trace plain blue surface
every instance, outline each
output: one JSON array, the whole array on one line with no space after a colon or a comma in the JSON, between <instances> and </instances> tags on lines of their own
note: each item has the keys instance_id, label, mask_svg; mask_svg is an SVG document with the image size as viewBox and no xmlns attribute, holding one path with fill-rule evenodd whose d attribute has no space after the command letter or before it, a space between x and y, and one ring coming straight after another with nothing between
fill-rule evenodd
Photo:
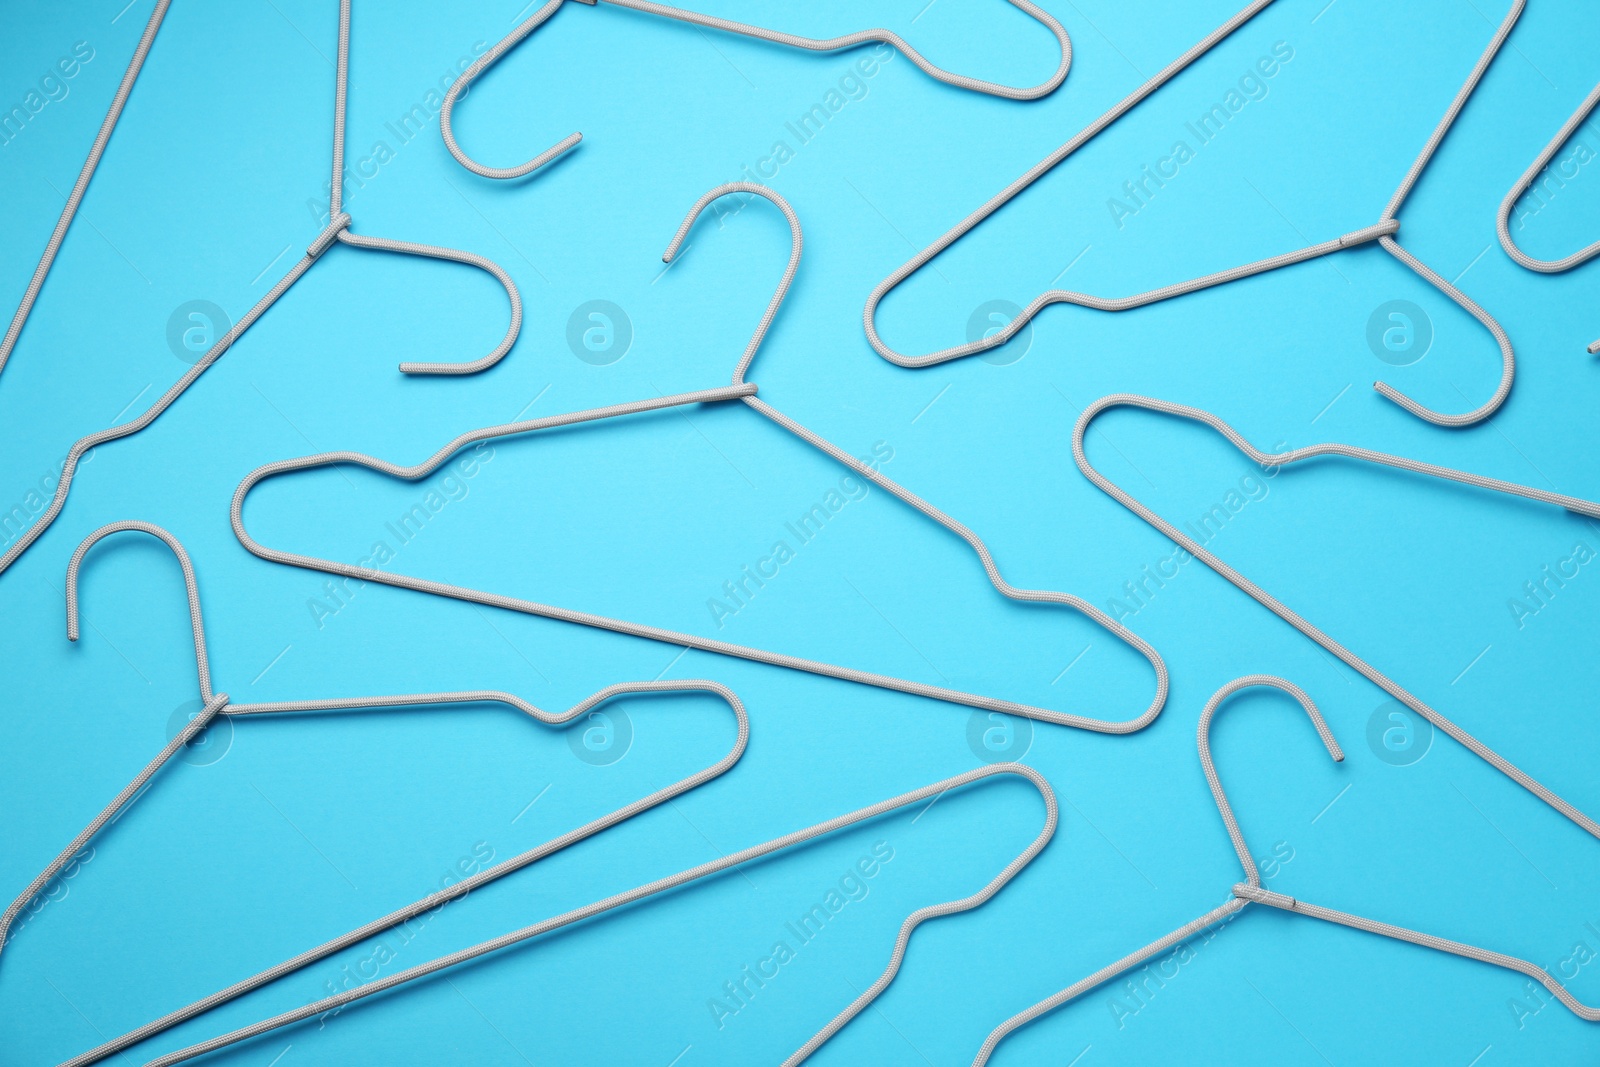
<instances>
[{"instance_id":1,"label":"plain blue surface","mask_svg":"<svg viewBox=\"0 0 1600 1067\"><path fill-rule=\"evenodd\" d=\"M621 679L709 677L735 688L753 719L749 754L722 780L445 908L382 967L383 974L977 765L967 709L377 586L319 613L324 577L250 557L227 526L232 488L261 463L338 447L410 464L472 427L724 383L780 273L788 234L769 204L701 223L670 273L658 257L691 202L789 141L795 152L772 181L805 223L806 260L751 376L770 403L852 452L892 448L885 472L980 533L1013 584L1071 591L1104 606L1171 546L1080 477L1068 452L1076 412L1107 392L1138 392L1214 410L1261 447L1337 439L1588 498L1600 497L1600 371L1582 347L1600 333L1600 266L1548 278L1518 269L1493 241L1498 200L1595 81L1600 12L1583 3L1535 0L1402 213L1404 244L1501 319L1520 357L1512 399L1490 423L1462 432L1427 427L1370 392L1376 376L1445 411L1481 404L1500 371L1488 334L1374 246L1125 315L1049 309L1021 359L899 370L865 344L859 310L875 282L1233 13L1235 2L1050 2L1077 50L1066 86L1041 103L1013 104L939 86L897 55L805 146L785 130L866 54L811 56L615 9L569 5L468 94L456 133L479 160L510 165L578 128L584 145L538 177L499 185L467 174L431 129L402 146L388 131L454 64L512 28L516 3L355 5L348 155L395 150L348 202L357 232L476 250L512 273L528 306L521 340L502 364L477 378L406 380L398 361L476 359L504 333L505 301L493 281L467 268L336 248L152 428L88 461L60 520L0 582L6 627L0 896L9 901L161 746L173 714L196 696L178 569L161 545L128 535L97 549L84 574L85 638L64 640L62 572L77 541L105 521L144 518L180 536L199 569L217 689L242 702L499 687L556 710ZM1333 766L1287 699L1241 696L1215 729L1216 758L1257 856L1284 855L1271 889L1562 967L1581 1000L1600 1003L1600 846L1444 736L1407 767L1383 761L1366 738L1385 696L1194 562L1129 620L1172 669L1168 708L1145 732L1117 738L1039 725L1027 755L1061 797L1062 827L1044 854L987 907L919 930L896 984L817 1056L818 1063L964 1064L1000 1020L1217 905L1240 875L1194 754L1195 716L1212 690L1245 672L1283 673L1318 700L1350 758ZM704 696L627 700L632 749L606 767L578 760L564 735L492 706L237 722L222 758L174 763L6 949L0 968L0 1063L52 1064L429 892L458 861L514 855L716 760L733 740L727 709ZM1149 668L1079 615L1004 601L964 545L879 491L855 502L720 629L706 604L837 482L842 470L737 404L501 441L391 569L1105 718L1132 718L1151 698ZM884 302L879 329L905 352L961 342L973 308L1059 285L1119 296L1322 241L1373 223L1505 12L1465 0L1281 0ZM216 1056L216 1063L747 1063L782 1059L879 975L904 915L981 886L1036 834L1043 808L1025 785L999 782L870 825ZM311 241L328 167L337 4L176 2L0 387L0 500L9 511L79 437L146 405L186 369L164 340L173 309L203 298L239 315ZM1599 813L1595 562L1520 627L1507 602L1600 529L1550 508L1327 461L1278 474L1210 546L1256 581L1577 806ZM1519 975L1261 908L1250 908L1139 1002L1107 986L1016 1035L995 1063L1568 1064L1600 1056L1600 1032L1554 1003L1518 1014ZM8 10L0 40L0 104L9 109L80 40L95 56L1 153L0 308L15 308L144 23L150 1ZM1049 34L995 0L765 6L722 0L704 9L818 36L885 24L951 70L1030 85L1054 66ZM1209 431L1149 415L1113 412L1089 446L1101 469L1180 525L1258 471ZM425 487L331 469L266 486L250 500L251 530L266 544L356 561ZM1120 230L1105 204L1280 41L1294 49L1267 89ZM709 1003L880 840L894 850L869 889L720 1029ZM369 943L132 1050L131 1063L302 1004L373 963ZM1529 252L1553 258L1600 235L1593 163L1518 233ZM1391 368L1366 346L1368 315L1397 298L1424 308L1435 338L1420 362ZM623 359L596 367L567 346L568 316L591 299L625 308L634 336Z\"/></svg>"}]
</instances>

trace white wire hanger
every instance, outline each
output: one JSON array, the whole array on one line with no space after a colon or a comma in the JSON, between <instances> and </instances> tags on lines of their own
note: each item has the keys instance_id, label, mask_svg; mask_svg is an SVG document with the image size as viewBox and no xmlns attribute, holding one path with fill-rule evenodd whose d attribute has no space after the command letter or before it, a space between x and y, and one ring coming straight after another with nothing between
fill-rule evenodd
<instances>
[{"instance_id":1,"label":"white wire hanger","mask_svg":"<svg viewBox=\"0 0 1600 1067\"><path fill-rule=\"evenodd\" d=\"M898 352L880 337L875 321L880 303L894 289L1065 160L1274 1L1254 1L880 282L870 293L863 311L864 330L871 345L883 358L901 367L920 368L972 355L1006 343L1046 307L1062 302L1105 312L1127 311L1374 242L1476 319L1495 338L1503 363L1499 385L1488 401L1467 413L1451 415L1429 409L1383 381L1374 382L1374 390L1417 418L1443 427L1464 427L1493 415L1509 394L1514 379L1515 355L1509 338L1494 317L1398 243L1399 211L1522 13L1526 0L1516 1L1376 223L1323 243L1128 297L1110 299L1063 289L1050 289L1029 301L1010 323L984 338L917 356Z\"/></svg>"},{"instance_id":2,"label":"white wire hanger","mask_svg":"<svg viewBox=\"0 0 1600 1067\"><path fill-rule=\"evenodd\" d=\"M75 1067L94 1063L359 942L387 930L682 795L724 774L741 759L749 739L749 719L743 704L731 690L717 682L697 679L630 682L606 687L562 712L547 712L508 692L483 690L391 695L232 705L226 693L213 692L197 579L190 559L179 540L160 526L135 520L106 524L86 537L69 562L66 580L68 638L76 642L79 634L78 580L86 554L103 538L121 532L141 532L157 538L169 547L180 565L186 589L202 709L0 915L0 952L14 921L82 849L141 796L146 785L189 742L219 715L230 717L495 704L514 709L547 726L565 727L597 708L623 696L696 692L712 694L728 705L738 726L735 741L727 754L701 770L543 844L485 868L456 883L327 942L68 1061Z\"/></svg>"},{"instance_id":3,"label":"white wire hanger","mask_svg":"<svg viewBox=\"0 0 1600 1067\"><path fill-rule=\"evenodd\" d=\"M459 435L419 464L404 466L362 453L346 451L323 453L264 465L246 476L235 492L230 513L235 534L248 551L268 561L577 624L949 702L1102 733L1123 734L1141 730L1159 715L1169 687L1165 665L1153 647L1093 604L1064 592L1018 588L1005 581L984 542L968 527L756 397L757 385L743 380L797 272L803 244L799 220L786 201L767 187L749 183L730 183L710 189L691 209L662 258L670 263L705 207L717 198L736 193L758 194L779 207L790 223L792 241L788 265L758 327L736 367L730 385L478 429ZM875 485L882 488L967 543L977 555L992 585L1003 595L1016 601L1060 605L1082 614L1141 655L1156 673L1156 694L1146 709L1134 719L1110 721L888 676L543 603L271 548L256 541L246 529L242 510L251 491L263 481L297 471L342 464L360 466L398 479L423 479L464 448L477 442L689 404L737 400Z\"/></svg>"},{"instance_id":4,"label":"white wire hanger","mask_svg":"<svg viewBox=\"0 0 1600 1067\"><path fill-rule=\"evenodd\" d=\"M1070 37L1058 20L1028 0L1006 0L1051 31L1060 46L1060 60L1054 75L1035 87L1015 88L946 71L927 60L911 45L887 29L871 29L826 39L808 38L642 0L604 0L611 5L807 51L830 53L854 48L869 42L883 42L896 48L923 72L939 81L958 88L1012 100L1029 101L1052 94L1066 77L1073 57ZM484 165L469 157L458 143L453 131L453 114L457 101L472 83L561 9L565 0L550 0L469 66L451 86L440 108L440 126L445 147L461 166L479 176L501 180L519 178L536 171L577 146L584 138L575 132L524 163L504 168ZM593 7L597 0L575 0Z\"/></svg>"},{"instance_id":5,"label":"white wire hanger","mask_svg":"<svg viewBox=\"0 0 1600 1067\"><path fill-rule=\"evenodd\" d=\"M1257 868L1210 757L1209 724L1222 704L1235 693L1256 686L1275 688L1293 697L1312 721L1326 750L1335 762L1343 761L1343 752L1309 695L1291 682L1271 675L1251 675L1234 680L1215 692L1200 716L1197 741L1201 763L1214 799L1246 878L1233 886L1228 901L1174 931L1013 1016L990 1033L973 1061L973 1067L986 1065L1000 1042L1018 1029L1186 939L1248 907L1253 902L1514 971L1538 981L1579 1018L1591 1022L1600 1021L1600 1008L1586 1006L1570 993L1553 975L1527 960L1314 904L1263 888Z\"/></svg>"}]
</instances>

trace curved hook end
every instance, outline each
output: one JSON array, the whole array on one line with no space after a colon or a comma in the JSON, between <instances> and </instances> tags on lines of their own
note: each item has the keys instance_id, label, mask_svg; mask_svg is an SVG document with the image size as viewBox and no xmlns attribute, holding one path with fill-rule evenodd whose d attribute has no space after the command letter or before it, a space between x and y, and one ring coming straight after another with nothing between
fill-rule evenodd
<instances>
[{"instance_id":1,"label":"curved hook end","mask_svg":"<svg viewBox=\"0 0 1600 1067\"><path fill-rule=\"evenodd\" d=\"M663 263L670 264L683 246L688 234L707 206L721 197L737 193L762 196L779 208L789 225L791 236L790 254L786 268L762 319L734 371L732 383L741 384L795 277L803 250L803 236L798 216L785 198L767 186L750 182L730 182L716 186L700 197L690 209L662 256Z\"/></svg>"},{"instance_id":2,"label":"curved hook end","mask_svg":"<svg viewBox=\"0 0 1600 1067\"><path fill-rule=\"evenodd\" d=\"M458 160L470 170L484 177L501 180L508 180L523 177L536 171L568 153L583 141L582 132L574 132L533 158L518 166L507 168L492 168L479 165L469 160L463 155L457 155Z\"/></svg>"},{"instance_id":3,"label":"curved hook end","mask_svg":"<svg viewBox=\"0 0 1600 1067\"><path fill-rule=\"evenodd\" d=\"M1429 409L1383 381L1374 382L1375 391L1413 416L1431 424L1447 428L1461 428L1473 425L1490 417L1501 407L1510 394L1515 375L1515 354L1510 340L1497 320L1457 288L1415 257L1395 240L1393 236L1385 235L1378 238L1380 246L1434 288L1479 322L1493 337L1501 354L1501 374L1498 386L1486 402L1474 410L1456 415L1448 415Z\"/></svg>"},{"instance_id":4,"label":"curved hook end","mask_svg":"<svg viewBox=\"0 0 1600 1067\"><path fill-rule=\"evenodd\" d=\"M1334 762L1344 762L1344 753L1315 703L1305 691L1290 681L1273 675L1255 674L1233 680L1216 691L1202 710L1197 729L1197 744L1202 768L1219 812L1250 886L1258 888L1261 884L1260 874L1216 770L1211 752L1210 739L1211 724L1217 712L1231 696L1243 690L1258 687L1275 689L1292 697L1305 712Z\"/></svg>"},{"instance_id":5,"label":"curved hook end","mask_svg":"<svg viewBox=\"0 0 1600 1067\"><path fill-rule=\"evenodd\" d=\"M539 169L577 145L582 139L582 134L575 132L524 164L507 168L490 167L476 162L458 145L453 128L453 112L456 105L472 84L517 44L545 23L563 7L565 0L549 0L497 44L472 63L450 86L439 109L440 131L447 150L458 163L469 171L482 177L499 180L519 178Z\"/></svg>"},{"instance_id":6,"label":"curved hook end","mask_svg":"<svg viewBox=\"0 0 1600 1067\"><path fill-rule=\"evenodd\" d=\"M455 262L478 268L492 277L501 285L508 299L511 313L507 332L497 346L487 355L480 359L458 363L446 362L403 362L398 365L399 373L410 375L458 376L475 374L493 367L512 349L519 335L523 317L523 305L519 290L510 275L497 264L483 256L462 250L355 234L347 229L339 232L337 240L355 247Z\"/></svg>"},{"instance_id":7,"label":"curved hook end","mask_svg":"<svg viewBox=\"0 0 1600 1067\"><path fill-rule=\"evenodd\" d=\"M169 532L156 524L133 520L108 523L87 535L70 558L65 578L66 593L67 634L69 641L77 641L80 637L78 594L79 574L84 558L99 541L112 534L129 531L145 533L158 539L168 546L180 565L186 592L199 682L202 698L208 702L213 700L204 632L197 582L190 558L180 542Z\"/></svg>"}]
</instances>

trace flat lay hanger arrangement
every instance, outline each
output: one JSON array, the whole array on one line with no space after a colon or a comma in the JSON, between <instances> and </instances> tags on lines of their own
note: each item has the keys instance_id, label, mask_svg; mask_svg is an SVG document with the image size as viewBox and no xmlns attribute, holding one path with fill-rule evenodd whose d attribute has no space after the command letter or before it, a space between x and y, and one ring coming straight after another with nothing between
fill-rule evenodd
<instances>
[{"instance_id":1,"label":"flat lay hanger arrangement","mask_svg":"<svg viewBox=\"0 0 1600 1067\"><path fill-rule=\"evenodd\" d=\"M347 449L263 463L240 480L228 506L234 536L252 556L270 563L587 627L968 708L1114 736L1137 734L1161 717L1171 689L1167 663L1148 640L1082 596L1008 583L985 540L964 523L788 415L747 378L797 276L804 244L800 218L785 196L759 183L731 182L712 186L691 206L661 255L667 265L680 259L705 212L724 197L766 200L789 224L790 246L785 268L726 384L467 430L410 465ZM576 426L586 444L646 412L737 402L956 537L972 549L991 587L1009 601L1067 609L1086 618L1150 665L1155 691L1137 714L1125 717L1049 708L555 605L266 545L249 533L244 511L256 487L302 471L356 466L402 482L428 478L474 444L538 436ZM665 694L710 695L733 713L735 739L722 757L681 779L277 963L260 959L251 974L66 1060L63 1067L120 1059L147 1041L585 841L703 787L730 799L747 783L720 780L743 759L753 730L745 705L729 686L707 677L608 684L561 712L546 711L509 691L470 689L236 704L214 688L196 566L177 536L153 522L126 520L104 524L81 539L65 565L67 639L80 638L80 586L100 541L124 534L148 535L171 550L185 587L200 709L0 914L0 957L32 907L88 845L137 852L137 823L114 827L179 753L217 719L285 721L280 729L309 732L324 715L504 707L553 729L569 728L604 705ZM781 1061L787 1067L806 1061L881 998L903 968L913 933L929 920L972 912L989 903L1051 845L1060 821L1056 791L1041 770L1009 759L949 776L548 917L156 1056L146 1067L183 1063L300 1024L489 957L531 950L548 934L594 923L624 923L664 895L689 892L730 872L802 852L814 842L1001 781L1024 782L1041 798L1043 821L1026 844L968 895L917 907L903 918L877 978L829 1018L804 1021L812 1036ZM1117 300L1053 288L1030 300L1008 324L981 339L915 356L897 351L878 334L877 311L889 294L1275 2L1254 0L874 287L861 313L866 339L878 355L899 368L922 368L989 351L1012 340L1051 303L1121 313L1374 243L1480 323L1498 343L1501 378L1489 400L1465 414L1439 413L1380 380L1373 388L1406 413L1434 426L1459 430L1492 418L1510 396L1516 367L1510 338L1494 317L1399 243L1400 212L1525 12L1526 0L1515 0L1375 223L1338 238ZM1600 823L1289 607L1098 470L1087 456L1086 435L1101 415L1118 407L1207 426L1263 470L1351 462L1439 480L1600 520L1600 503L1357 446L1330 442L1264 452L1210 411L1131 393L1112 393L1086 406L1072 428L1071 457L1088 482L1334 657L1585 832L1600 838ZM1600 1014L1548 970L1520 957L1316 904L1266 888L1213 761L1210 734L1215 716L1238 694L1261 687L1288 696L1304 711L1333 762L1346 758L1333 731L1306 690L1282 677L1263 673L1239 677L1216 690L1200 711L1196 739L1202 773L1244 874L1222 903L1160 938L1016 1013L988 1032L971 1063L987 1065L1008 1036L1146 961L1258 904L1510 971L1537 982L1578 1019L1600 1023ZM77 440L67 455L51 503L0 557L1 575L61 517L79 461L96 446L139 433L171 406L335 244L462 263L494 276L510 300L510 328L491 353L475 361L400 361L405 375L471 375L494 367L516 345L523 321L522 297L508 272L474 252L354 234L342 198L352 0L340 0L328 223L300 260L141 416ZM1073 62L1072 42L1062 22L1029 0L1006 1L1055 36L1060 62L1046 81L1020 88L950 72L887 28L816 39L643 0L603 0L632 12L805 51L831 54L875 43L895 48L931 79L951 88L1020 103L1046 98L1062 85ZM77 214L168 14L170 0L157 1L0 347L0 372L17 347ZM452 123L464 93L561 10L566 0L547 0L462 71L442 98L439 115L443 146L456 163L478 177L500 182L529 176L579 145L576 132L518 166L490 167L465 153ZM1556 261L1531 258L1511 235L1511 215L1600 102L1597 85L1507 193L1494 220L1500 245L1511 261L1539 273L1567 272L1600 255L1600 240ZM423 603L398 596L397 611Z\"/></svg>"}]
</instances>

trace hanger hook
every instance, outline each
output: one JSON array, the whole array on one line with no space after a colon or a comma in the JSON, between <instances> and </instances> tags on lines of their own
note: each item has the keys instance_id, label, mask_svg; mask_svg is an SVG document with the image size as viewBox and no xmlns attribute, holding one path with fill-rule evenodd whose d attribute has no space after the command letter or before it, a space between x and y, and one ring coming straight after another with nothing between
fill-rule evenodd
<instances>
[{"instance_id":1,"label":"hanger hook","mask_svg":"<svg viewBox=\"0 0 1600 1067\"><path fill-rule=\"evenodd\" d=\"M1262 674L1254 674L1235 679L1217 690L1206 704L1200 716L1197 734L1199 755L1207 781L1250 886L1258 888L1261 884L1259 873L1227 798L1211 756L1209 734L1212 720L1222 704L1230 697L1245 689L1256 687L1275 688L1293 697L1309 716L1329 754L1335 762L1343 762L1344 754L1314 702L1300 687L1280 677Z\"/></svg>"},{"instance_id":2,"label":"hanger hook","mask_svg":"<svg viewBox=\"0 0 1600 1067\"><path fill-rule=\"evenodd\" d=\"M582 134L576 131L521 165L507 168L487 167L471 159L460 147L454 135L452 121L454 107L467 88L505 54L550 18L562 7L564 0L549 1L471 65L450 85L440 109L440 130L447 150L462 167L483 177L502 180L522 177L539 169L576 146L582 141ZM595 0L581 0L591 3Z\"/></svg>"},{"instance_id":3,"label":"hanger hook","mask_svg":"<svg viewBox=\"0 0 1600 1067\"><path fill-rule=\"evenodd\" d=\"M468 251L413 242L356 234L346 226L333 235L338 242L357 248L456 262L479 269L489 275L501 285L509 301L510 315L508 330L496 347L485 356L476 360L457 362L428 361L420 362L401 362L397 369L403 374L420 376L424 375L457 376L477 374L494 366L512 349L519 335L523 319L523 304L519 291L510 275L496 263L483 256Z\"/></svg>"},{"instance_id":4,"label":"hanger hook","mask_svg":"<svg viewBox=\"0 0 1600 1067\"><path fill-rule=\"evenodd\" d=\"M69 561L66 574L66 595L67 633L69 641L77 642L80 635L78 595L79 570L88 552L101 540L110 535L121 532L142 532L161 540L171 549L181 568L187 595L199 684L202 700L209 703L213 698L206 643L197 580L190 558L179 540L162 527L148 522L129 520L106 524L88 535L78 547Z\"/></svg>"},{"instance_id":5,"label":"hanger hook","mask_svg":"<svg viewBox=\"0 0 1600 1067\"><path fill-rule=\"evenodd\" d=\"M1073 57L1071 39L1062 23L1029 0L1007 0L1011 5L1048 29L1058 42L1061 55L1055 73L1036 86L1017 88L947 71L933 63L895 33L879 27L824 39L809 38L643 0L606 0L613 5L706 28L812 52L834 53L872 42L890 45L906 56L919 69L939 82L961 89L1016 101L1034 101L1055 92L1067 76ZM460 97L474 81L558 11L566 0L550 0L468 67L451 86L440 109L440 128L446 148L461 166L482 177L504 180L522 177L537 170L579 145L583 138L581 132L575 132L521 165L503 168L486 166L471 159L460 147L453 132L453 110ZM575 0L595 7L598 0Z\"/></svg>"},{"instance_id":6,"label":"hanger hook","mask_svg":"<svg viewBox=\"0 0 1600 1067\"><path fill-rule=\"evenodd\" d=\"M796 213L784 197L764 185L745 182L730 182L715 187L703 195L691 208L662 256L662 262L669 264L673 262L689 232L705 208L721 197L738 193L758 195L768 199L782 211L789 224L791 235L791 247L787 266L760 322L733 373L731 385L744 385L744 378L777 314L796 275L803 251L803 236L800 222Z\"/></svg>"},{"instance_id":7,"label":"hanger hook","mask_svg":"<svg viewBox=\"0 0 1600 1067\"><path fill-rule=\"evenodd\" d=\"M1501 375L1495 390L1487 401L1471 411L1454 415L1439 412L1425 406L1382 380L1375 381L1372 386L1377 393L1415 417L1434 425L1449 428L1460 428L1472 425L1490 417L1501 407L1511 392L1515 375L1515 354L1511 340L1497 320L1452 283L1416 258L1390 235L1384 235L1378 242L1383 249L1479 322L1490 334L1498 347L1501 360Z\"/></svg>"}]
</instances>

